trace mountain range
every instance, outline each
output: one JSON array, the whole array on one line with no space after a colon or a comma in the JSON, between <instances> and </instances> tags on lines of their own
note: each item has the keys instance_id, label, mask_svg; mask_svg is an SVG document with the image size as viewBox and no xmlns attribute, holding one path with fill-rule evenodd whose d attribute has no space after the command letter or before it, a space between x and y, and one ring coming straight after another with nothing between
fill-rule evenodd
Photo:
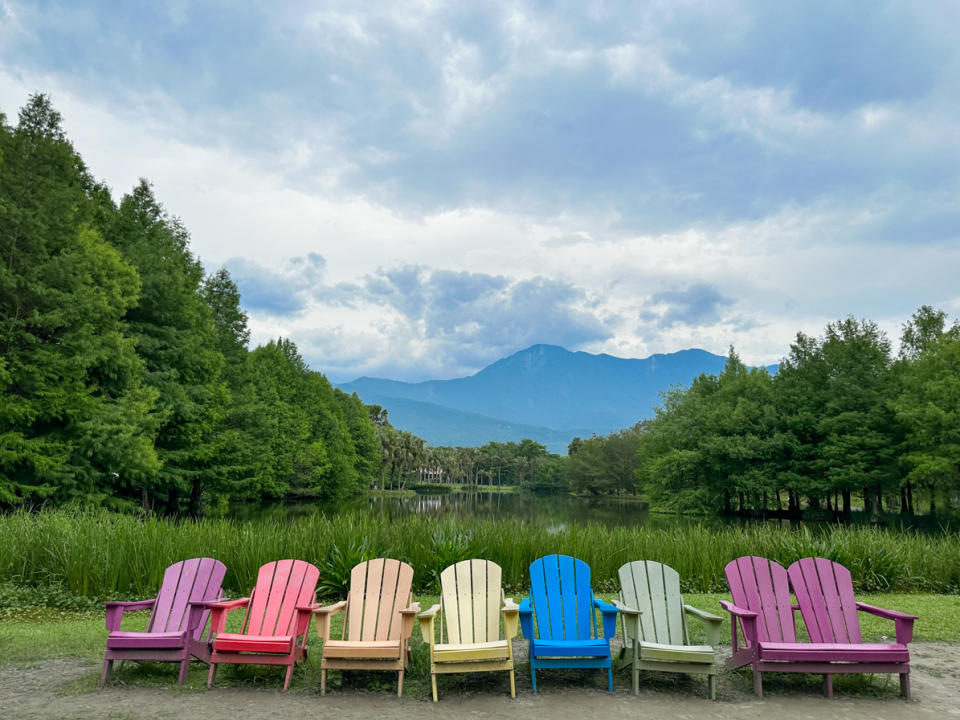
<instances>
[{"instance_id":1,"label":"mountain range","mask_svg":"<svg viewBox=\"0 0 960 720\"><path fill-rule=\"evenodd\" d=\"M420 436L430 445L479 446L491 441L506 442L529 438L542 443L552 452L565 453L570 440L576 436L604 435L653 416L661 392L676 384L686 385L702 373L720 373L727 358L697 348L638 359L617 358L609 355L572 352L556 345L535 345L497 361L468 377L412 383L363 376L339 387L347 393L356 392L366 403L384 406L392 425ZM767 367L775 373L777 365Z\"/></svg>"}]
</instances>

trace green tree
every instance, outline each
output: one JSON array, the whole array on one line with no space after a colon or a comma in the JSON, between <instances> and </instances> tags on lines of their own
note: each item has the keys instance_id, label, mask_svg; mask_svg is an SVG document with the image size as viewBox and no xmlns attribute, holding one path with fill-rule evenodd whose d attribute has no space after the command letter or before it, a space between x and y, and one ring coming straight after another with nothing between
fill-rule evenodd
<instances>
[{"instance_id":1,"label":"green tree","mask_svg":"<svg viewBox=\"0 0 960 720\"><path fill-rule=\"evenodd\" d=\"M50 498L57 502L69 499L105 500L114 482L153 473L158 465L151 443L154 424L150 414L157 395L142 385L143 367L121 321L126 310L136 303L140 287L135 270L93 228L104 190L94 182L61 129L61 118L45 95L34 95L20 113L18 127L11 129L0 114L0 356L0 503L19 504Z\"/></svg>"}]
</instances>

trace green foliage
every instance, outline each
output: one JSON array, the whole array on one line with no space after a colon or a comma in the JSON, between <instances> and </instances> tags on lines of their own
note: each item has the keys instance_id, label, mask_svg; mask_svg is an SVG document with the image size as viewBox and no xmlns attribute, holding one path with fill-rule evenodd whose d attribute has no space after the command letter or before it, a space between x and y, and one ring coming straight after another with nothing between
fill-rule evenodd
<instances>
[{"instance_id":1,"label":"green foliage","mask_svg":"<svg viewBox=\"0 0 960 720\"><path fill-rule=\"evenodd\" d=\"M336 544L331 546L324 560L319 563L318 567L321 572L317 587L318 595L327 598L344 599L349 589L352 569L357 565L377 557L364 539L355 539L345 544Z\"/></svg>"},{"instance_id":2,"label":"green foliage","mask_svg":"<svg viewBox=\"0 0 960 720\"><path fill-rule=\"evenodd\" d=\"M371 413L357 397L336 392L321 374L308 370L289 340L255 354L248 353L249 332L238 289L224 268L204 279L202 266L189 249L189 235L180 221L166 212L144 179L116 205L105 187L94 181L62 131L61 119L45 95L32 96L13 129L0 114L0 304L0 508L76 501L130 511L138 508L178 516L222 512L231 497L278 497L289 491L334 499L356 494L373 481L381 461Z\"/></svg>"}]
</instances>

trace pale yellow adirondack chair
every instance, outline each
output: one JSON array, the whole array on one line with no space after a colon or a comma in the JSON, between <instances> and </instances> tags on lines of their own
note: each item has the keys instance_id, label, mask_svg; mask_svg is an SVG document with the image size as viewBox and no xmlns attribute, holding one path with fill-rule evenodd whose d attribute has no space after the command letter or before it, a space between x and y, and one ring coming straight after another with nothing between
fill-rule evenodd
<instances>
[{"instance_id":1,"label":"pale yellow adirondack chair","mask_svg":"<svg viewBox=\"0 0 960 720\"><path fill-rule=\"evenodd\" d=\"M638 694L639 670L665 671L707 676L709 697L715 699L715 679L717 671L714 648L719 640L722 618L684 604L680 591L679 575L673 568L654 561L636 561L622 565L618 572L621 586L620 601L614 603L620 611L624 630L624 646L620 657L630 654L625 666L632 666L633 691ZM690 645L686 619L688 614L705 621L707 645Z\"/></svg>"},{"instance_id":2,"label":"pale yellow adirondack chair","mask_svg":"<svg viewBox=\"0 0 960 720\"><path fill-rule=\"evenodd\" d=\"M515 697L515 686L512 641L517 634L519 607L510 599L504 599L501 584L501 568L493 562L477 559L459 562L446 568L441 574L441 603L420 614L419 621L424 641L430 648L431 677L433 700L437 701L436 674L441 673L457 673L509 670L511 697ZM439 612L445 621L440 628L440 643L436 642L434 621ZM504 623L503 638L500 631L500 618L502 612ZM444 624L446 628L446 642L444 642Z\"/></svg>"},{"instance_id":3,"label":"pale yellow adirondack chair","mask_svg":"<svg viewBox=\"0 0 960 720\"><path fill-rule=\"evenodd\" d=\"M321 695L325 694L327 669L398 670L398 696L402 695L404 672L410 661L409 638L412 633L414 616L420 611L419 603L410 603L413 572L411 566L397 560L380 558L358 564L352 570L348 600L314 610L317 620L317 632L323 640L321 663ZM330 640L330 617L346 608L346 614L340 640Z\"/></svg>"}]
</instances>

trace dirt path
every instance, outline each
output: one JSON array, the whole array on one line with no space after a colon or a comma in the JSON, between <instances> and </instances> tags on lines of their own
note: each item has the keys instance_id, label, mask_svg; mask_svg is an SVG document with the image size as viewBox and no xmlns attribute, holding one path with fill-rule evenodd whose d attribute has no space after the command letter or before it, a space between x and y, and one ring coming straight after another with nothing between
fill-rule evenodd
<instances>
[{"instance_id":1,"label":"dirt path","mask_svg":"<svg viewBox=\"0 0 960 720\"><path fill-rule=\"evenodd\" d=\"M752 696L748 677L741 672L722 675L719 682L720 700L712 703L704 698L702 683L681 680L675 688L652 678L635 698L624 673L618 675L613 696L598 687L547 686L535 697L522 677L524 665L519 665L517 699L493 691L442 696L440 703L395 697L390 691L336 690L322 698L315 691L283 692L242 687L226 687L204 690L113 685L101 690L90 690L99 668L75 659L51 660L22 666L0 665L0 718L8 720L94 719L129 720L203 717L212 720L258 720L262 718L313 716L320 714L345 720L422 720L453 717L474 720L544 716L557 720L586 720L640 716L675 720L725 718L800 720L830 716L831 720L960 717L960 645L924 642L913 646L912 703L899 700L897 680L881 678L837 688L837 696L831 701L818 695L816 678L799 676L764 676L768 695L761 701Z\"/></svg>"}]
</instances>

